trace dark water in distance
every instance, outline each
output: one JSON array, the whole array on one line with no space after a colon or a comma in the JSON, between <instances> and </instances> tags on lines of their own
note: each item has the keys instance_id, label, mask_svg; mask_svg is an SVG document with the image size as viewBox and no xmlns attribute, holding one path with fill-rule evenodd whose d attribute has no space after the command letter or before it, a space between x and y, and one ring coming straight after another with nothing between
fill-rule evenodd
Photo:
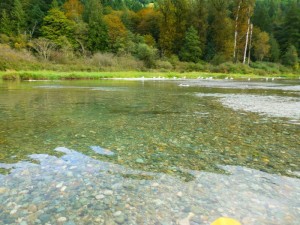
<instances>
[{"instance_id":1,"label":"dark water in distance","mask_svg":"<svg viewBox=\"0 0 300 225\"><path fill-rule=\"evenodd\" d=\"M300 150L300 131L297 118L293 118L294 123L290 122L291 118L272 117L241 110L234 110L223 105L218 97L209 94L271 96L285 98L299 98L299 92L279 89L258 88L248 89L235 87L203 86L180 87L177 82L131 81L56 81L52 82L0 82L0 173L0 181L5 181L3 199L6 203L15 202L19 207L13 205L0 208L0 217L9 224L24 222L28 224L60 223L81 224L79 218L90 217L85 223L106 224L176 224L187 213L192 212L196 214L194 224L205 224L212 221L215 211L203 212L197 214L197 210L178 208L175 212L178 218L171 211L158 217L153 210L145 205L140 212L150 216L138 223L138 216L125 213L126 205L105 207L109 202L101 208L89 206L90 198L98 200L103 197L87 196L79 198L87 200L76 207L73 199L61 209L48 199L44 199L39 196L46 186L41 187L39 192L32 193L31 197L35 196L36 217L32 216L30 210L26 209L28 213L20 212L21 207L30 207L29 202L30 190L27 194L29 198L16 199L16 195L23 183L19 180L21 176L28 176L32 181L26 185L38 186L40 182L50 185L54 181L53 186L63 192L75 183L76 179L83 179L93 175L92 181L86 182L102 193L112 188L96 184L99 169L105 171L101 179L115 180L114 184L120 182L127 182L135 192L139 194L137 182L156 187L160 176L167 176L166 187L174 186L173 181L179 185L175 191L178 197L190 182L198 185L199 174L210 174L202 178L207 188L211 185L209 176L217 176L226 179L234 173L232 168L240 168L260 174L262 172L275 179L286 176L297 184L298 180L297 175L300 170L299 156ZM250 224L260 221L264 224L269 224L258 219L268 214L263 214L244 221ZM232 210L239 220L252 217ZM72 190L72 194L82 195L82 183L79 188ZM130 207L139 208L138 200L132 200ZM181 202L184 206L193 205L188 199ZM210 207L215 204L206 200L201 203ZM57 169L60 165L63 170L70 170L62 174ZM87 210L82 217L77 213L82 209ZM51 218L39 218L48 213ZM17 188L15 192L7 192L8 188L12 189ZM292 220L299 211L287 218ZM96 209L104 214L94 215ZM126 193L127 187L119 189ZM120 203L122 199L110 200ZM151 198L145 194L143 200ZM288 220L283 216L281 222ZM295 88L297 83L290 83ZM224 191L229 189L225 184ZM259 190L261 182L257 183ZM24 175L23 171L30 171ZM238 100L244 102L242 97ZM66 186L59 184L65 182Z\"/></svg>"}]
</instances>

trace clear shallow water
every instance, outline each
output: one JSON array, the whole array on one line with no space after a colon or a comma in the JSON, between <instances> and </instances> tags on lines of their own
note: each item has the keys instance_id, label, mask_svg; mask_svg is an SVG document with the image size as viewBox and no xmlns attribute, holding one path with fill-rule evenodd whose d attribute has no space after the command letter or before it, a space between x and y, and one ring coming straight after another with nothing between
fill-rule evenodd
<instances>
[{"instance_id":1,"label":"clear shallow water","mask_svg":"<svg viewBox=\"0 0 300 225\"><path fill-rule=\"evenodd\" d=\"M246 224L296 224L299 217L299 180L296 176L299 172L300 132L297 114L291 118L288 113L284 119L275 115L262 115L260 111L243 109L243 101L258 101L250 96L268 97L299 101L298 83L276 83L276 89L268 83L255 83L256 88L248 89L244 86L252 83L236 83L236 86L224 81L216 83L205 81L205 86L199 82L194 87L180 87L174 82L79 81L81 82L62 82L0 83L0 172L0 203L0 219L7 224L18 224L22 222L29 224L75 224L178 224L192 212L195 216L190 220L190 224L208 224L218 217L225 216L235 217ZM233 108L221 101L223 95L240 96L234 99L239 107Z\"/></svg>"}]
</instances>

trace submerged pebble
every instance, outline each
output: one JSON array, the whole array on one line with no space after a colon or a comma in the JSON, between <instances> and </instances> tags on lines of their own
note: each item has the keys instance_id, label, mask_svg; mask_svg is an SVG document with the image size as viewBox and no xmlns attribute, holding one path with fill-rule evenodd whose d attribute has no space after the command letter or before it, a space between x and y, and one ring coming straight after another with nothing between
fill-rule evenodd
<instances>
[{"instance_id":1,"label":"submerged pebble","mask_svg":"<svg viewBox=\"0 0 300 225\"><path fill-rule=\"evenodd\" d=\"M104 195L113 195L113 191L111 190L104 190L103 194L104 192Z\"/></svg>"},{"instance_id":2,"label":"submerged pebble","mask_svg":"<svg viewBox=\"0 0 300 225\"><path fill-rule=\"evenodd\" d=\"M60 223L68 221L67 220L67 218L65 217L60 217L56 220Z\"/></svg>"},{"instance_id":3,"label":"submerged pebble","mask_svg":"<svg viewBox=\"0 0 300 225\"><path fill-rule=\"evenodd\" d=\"M5 194L3 193L7 192L7 189L2 187L0 187L0 194Z\"/></svg>"},{"instance_id":4,"label":"submerged pebble","mask_svg":"<svg viewBox=\"0 0 300 225\"><path fill-rule=\"evenodd\" d=\"M115 154L115 153L107 149L105 149L99 146L90 146L91 149L95 152L102 155L106 155L111 156Z\"/></svg>"},{"instance_id":5,"label":"submerged pebble","mask_svg":"<svg viewBox=\"0 0 300 225\"><path fill-rule=\"evenodd\" d=\"M98 200L105 198L105 196L101 194L100 195L96 195L95 199L96 198Z\"/></svg>"},{"instance_id":6,"label":"submerged pebble","mask_svg":"<svg viewBox=\"0 0 300 225\"><path fill-rule=\"evenodd\" d=\"M144 160L140 158L136 159L136 162L139 163L143 164L144 162Z\"/></svg>"}]
</instances>

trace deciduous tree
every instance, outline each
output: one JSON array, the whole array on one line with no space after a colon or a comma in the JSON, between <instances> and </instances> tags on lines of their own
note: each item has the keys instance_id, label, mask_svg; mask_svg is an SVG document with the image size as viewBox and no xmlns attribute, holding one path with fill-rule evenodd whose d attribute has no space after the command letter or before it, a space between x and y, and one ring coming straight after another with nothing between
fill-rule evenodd
<instances>
[{"instance_id":1,"label":"deciduous tree","mask_svg":"<svg viewBox=\"0 0 300 225\"><path fill-rule=\"evenodd\" d=\"M211 1L212 15L211 32L213 41L215 48L216 53L215 57L222 58L223 61L228 61L232 59L233 44L234 38L234 31L233 22L231 18L229 17L228 2L227 0L213 0Z\"/></svg>"},{"instance_id":2,"label":"deciduous tree","mask_svg":"<svg viewBox=\"0 0 300 225\"><path fill-rule=\"evenodd\" d=\"M29 41L29 46L37 52L37 54L45 60L48 60L50 56L51 53L55 47L55 44L51 41L49 39L43 38L37 38L39 39L35 39L30 42Z\"/></svg>"},{"instance_id":3,"label":"deciduous tree","mask_svg":"<svg viewBox=\"0 0 300 225\"><path fill-rule=\"evenodd\" d=\"M270 40L269 36L267 32L261 32L258 28L254 37L253 46L254 50L254 54L257 60L263 61L261 60L265 59L263 58L269 54L270 48L269 40Z\"/></svg>"},{"instance_id":4,"label":"deciduous tree","mask_svg":"<svg viewBox=\"0 0 300 225\"><path fill-rule=\"evenodd\" d=\"M65 13L65 14L67 18L76 22L80 22L79 21L81 18L84 8L82 4L81 4L79 0L69 0L65 2L63 6Z\"/></svg>"},{"instance_id":5,"label":"deciduous tree","mask_svg":"<svg viewBox=\"0 0 300 225\"><path fill-rule=\"evenodd\" d=\"M119 16L115 13L110 13L112 14L106 15L104 16L104 20L106 23L108 28L109 46L111 51L116 52L121 48L124 48L127 32L126 28L122 22Z\"/></svg>"}]
</instances>

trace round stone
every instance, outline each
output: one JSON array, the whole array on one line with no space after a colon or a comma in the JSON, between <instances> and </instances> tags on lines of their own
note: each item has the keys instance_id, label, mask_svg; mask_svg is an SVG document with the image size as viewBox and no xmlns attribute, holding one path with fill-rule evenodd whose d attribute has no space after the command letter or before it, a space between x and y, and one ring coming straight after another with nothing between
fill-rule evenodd
<instances>
[{"instance_id":1,"label":"round stone","mask_svg":"<svg viewBox=\"0 0 300 225\"><path fill-rule=\"evenodd\" d=\"M178 192L177 195L178 197L182 197L183 195L183 193L182 192Z\"/></svg>"},{"instance_id":2,"label":"round stone","mask_svg":"<svg viewBox=\"0 0 300 225\"><path fill-rule=\"evenodd\" d=\"M2 187L0 187L0 194L4 194L7 190L6 188Z\"/></svg>"},{"instance_id":3,"label":"round stone","mask_svg":"<svg viewBox=\"0 0 300 225\"><path fill-rule=\"evenodd\" d=\"M61 223L67 221L67 218L65 217L60 217L60 219L59 217L57 221Z\"/></svg>"},{"instance_id":4,"label":"round stone","mask_svg":"<svg viewBox=\"0 0 300 225\"><path fill-rule=\"evenodd\" d=\"M111 190L105 190L104 193L104 195L112 195L113 193L113 191Z\"/></svg>"},{"instance_id":5,"label":"round stone","mask_svg":"<svg viewBox=\"0 0 300 225\"><path fill-rule=\"evenodd\" d=\"M154 183L153 182L152 187L158 187L160 185L158 183Z\"/></svg>"},{"instance_id":6,"label":"round stone","mask_svg":"<svg viewBox=\"0 0 300 225\"><path fill-rule=\"evenodd\" d=\"M30 206L29 204L28 211L33 213L37 211L38 209L36 205L32 204Z\"/></svg>"},{"instance_id":7,"label":"round stone","mask_svg":"<svg viewBox=\"0 0 300 225\"><path fill-rule=\"evenodd\" d=\"M122 215L121 214L123 213L120 211L118 211L113 214L115 217Z\"/></svg>"},{"instance_id":8,"label":"round stone","mask_svg":"<svg viewBox=\"0 0 300 225\"><path fill-rule=\"evenodd\" d=\"M98 200L105 198L105 196L101 194L98 195L94 197Z\"/></svg>"}]
</instances>

